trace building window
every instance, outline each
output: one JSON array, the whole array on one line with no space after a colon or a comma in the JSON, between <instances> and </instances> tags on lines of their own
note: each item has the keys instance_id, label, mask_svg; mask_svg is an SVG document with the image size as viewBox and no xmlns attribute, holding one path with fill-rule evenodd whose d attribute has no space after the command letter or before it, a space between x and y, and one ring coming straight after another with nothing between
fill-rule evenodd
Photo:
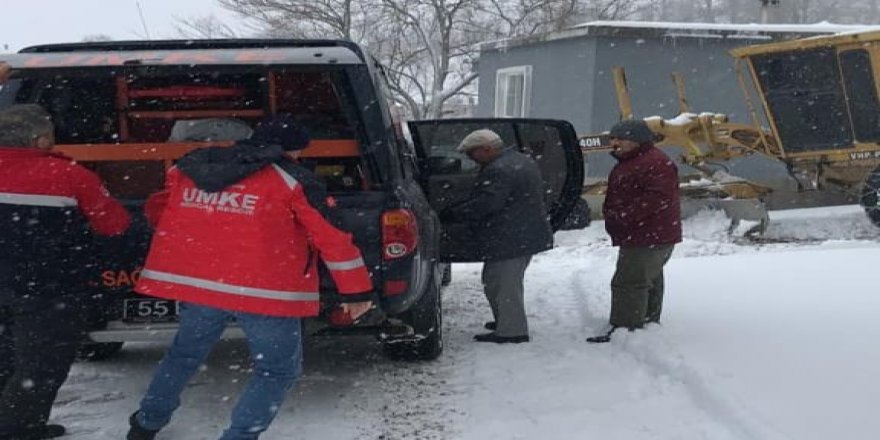
<instances>
[{"instance_id":1,"label":"building window","mask_svg":"<svg viewBox=\"0 0 880 440\"><path fill-rule=\"evenodd\" d=\"M531 87L531 66L517 66L497 70L496 77L495 117L525 117L528 115Z\"/></svg>"}]
</instances>

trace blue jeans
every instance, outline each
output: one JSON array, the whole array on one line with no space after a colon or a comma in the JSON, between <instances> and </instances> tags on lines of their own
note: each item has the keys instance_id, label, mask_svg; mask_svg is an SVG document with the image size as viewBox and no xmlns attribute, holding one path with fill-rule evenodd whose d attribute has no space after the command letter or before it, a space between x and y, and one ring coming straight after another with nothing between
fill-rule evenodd
<instances>
[{"instance_id":1,"label":"blue jeans","mask_svg":"<svg viewBox=\"0 0 880 440\"><path fill-rule=\"evenodd\" d=\"M140 405L137 422L144 428L157 431L169 422L174 411L180 404L180 395L189 380L196 372L220 337L230 319L234 317L246 334L252 360L255 364L251 379L232 412L231 424L219 440L255 440L266 430L276 415L288 392L302 371L301 322L299 318L276 317L228 311L186 303L180 303L180 326L172 345L161 362Z\"/></svg>"}]
</instances>

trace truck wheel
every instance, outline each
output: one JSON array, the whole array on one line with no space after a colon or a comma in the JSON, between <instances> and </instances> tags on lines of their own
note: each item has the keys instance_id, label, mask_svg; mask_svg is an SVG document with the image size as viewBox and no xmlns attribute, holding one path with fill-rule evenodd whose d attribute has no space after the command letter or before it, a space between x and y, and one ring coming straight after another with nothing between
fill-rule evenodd
<instances>
[{"instance_id":1,"label":"truck wheel","mask_svg":"<svg viewBox=\"0 0 880 440\"><path fill-rule=\"evenodd\" d=\"M867 177L863 185L860 199L860 203L867 215L874 225L880 227L880 194L877 193L880 192L880 167L876 167Z\"/></svg>"},{"instance_id":2,"label":"truck wheel","mask_svg":"<svg viewBox=\"0 0 880 440\"><path fill-rule=\"evenodd\" d=\"M575 230L587 228L591 223L591 209L587 201L580 196L575 203L571 211L559 228L559 230Z\"/></svg>"},{"instance_id":3,"label":"truck wheel","mask_svg":"<svg viewBox=\"0 0 880 440\"><path fill-rule=\"evenodd\" d=\"M415 335L413 340L385 342L383 346L386 354L390 359L411 361L424 360L435 360L443 351L442 330L442 313L440 287L436 281L437 271L436 271L426 291L416 303L406 312L399 317L403 322L413 327Z\"/></svg>"},{"instance_id":4,"label":"truck wheel","mask_svg":"<svg viewBox=\"0 0 880 440\"><path fill-rule=\"evenodd\" d=\"M447 263L444 267L441 279L441 286L448 286L452 281L451 263Z\"/></svg>"},{"instance_id":5,"label":"truck wheel","mask_svg":"<svg viewBox=\"0 0 880 440\"><path fill-rule=\"evenodd\" d=\"M108 359L120 352L123 346L123 342L99 343L87 342L80 345L77 352L77 359L85 361L99 361Z\"/></svg>"}]
</instances>

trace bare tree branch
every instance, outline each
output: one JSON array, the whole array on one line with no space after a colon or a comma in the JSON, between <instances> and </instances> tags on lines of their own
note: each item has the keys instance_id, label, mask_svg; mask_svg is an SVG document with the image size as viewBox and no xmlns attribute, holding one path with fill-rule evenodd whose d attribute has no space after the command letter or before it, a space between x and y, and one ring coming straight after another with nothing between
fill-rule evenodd
<instances>
[{"instance_id":1,"label":"bare tree branch","mask_svg":"<svg viewBox=\"0 0 880 440\"><path fill-rule=\"evenodd\" d=\"M648 0L216 0L222 7L236 14L253 34L271 37L336 38L354 41L365 46L385 65L394 100L407 107L414 116L441 117L445 103L456 95L468 93L477 76L472 67L478 53L478 43L486 40L515 37L562 29L584 18L612 18L631 11L634 3ZM179 33L192 36L215 37L233 36L232 29L211 19L191 19L178 26Z\"/></svg>"},{"instance_id":2,"label":"bare tree branch","mask_svg":"<svg viewBox=\"0 0 880 440\"><path fill-rule=\"evenodd\" d=\"M233 28L217 19L214 15L188 19L177 19L173 25L177 32L181 35L188 38L205 38L209 39L216 38L234 38L239 35Z\"/></svg>"}]
</instances>

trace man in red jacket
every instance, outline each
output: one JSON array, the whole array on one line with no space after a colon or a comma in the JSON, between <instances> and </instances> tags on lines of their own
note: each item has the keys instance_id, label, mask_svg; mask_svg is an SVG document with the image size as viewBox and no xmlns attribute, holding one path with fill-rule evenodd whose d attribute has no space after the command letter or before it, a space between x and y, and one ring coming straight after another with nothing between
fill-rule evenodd
<instances>
[{"instance_id":1,"label":"man in red jacket","mask_svg":"<svg viewBox=\"0 0 880 440\"><path fill-rule=\"evenodd\" d=\"M615 273L611 282L612 298L610 326L603 335L588 338L588 342L608 342L612 333L621 326L632 330L641 328L647 323L660 321L664 286L663 268L671 255L675 244L682 239L678 175L676 166L668 156L653 145L653 133L643 120L625 120L612 127L610 134L613 150L612 154L618 161L609 176L606 196L603 208L606 229L611 237L613 246L620 246Z\"/></svg>"},{"instance_id":2,"label":"man in red jacket","mask_svg":"<svg viewBox=\"0 0 880 440\"><path fill-rule=\"evenodd\" d=\"M180 301L180 326L175 339L158 368L138 410L131 417L127 440L150 440L165 426L178 406L180 393L219 339L229 320L234 318L246 334L255 370L233 411L231 423L221 440L255 440L268 427L301 371L301 318L317 315L319 308L319 276L314 257L319 256L325 263L344 302L343 309L356 320L371 307L373 285L359 250L352 242L351 235L330 224L333 203L316 177L293 161L308 144L308 136L295 125L291 115L279 114L258 124L249 139L239 141L232 147L199 149L182 157L166 176L166 190L148 201L147 214L157 225L146 264L135 290L143 294Z\"/></svg>"},{"instance_id":3,"label":"man in red jacket","mask_svg":"<svg viewBox=\"0 0 880 440\"><path fill-rule=\"evenodd\" d=\"M122 234L129 225L130 216L121 204L108 195L98 176L67 158L48 151L54 144L54 127L43 107L32 104L19 104L0 111L0 387L0 440L30 440L52 438L64 435L65 427L46 423L58 390L66 379L84 331L84 315L90 301L83 291L92 271L87 261L92 261L94 234L109 236Z\"/></svg>"}]
</instances>

